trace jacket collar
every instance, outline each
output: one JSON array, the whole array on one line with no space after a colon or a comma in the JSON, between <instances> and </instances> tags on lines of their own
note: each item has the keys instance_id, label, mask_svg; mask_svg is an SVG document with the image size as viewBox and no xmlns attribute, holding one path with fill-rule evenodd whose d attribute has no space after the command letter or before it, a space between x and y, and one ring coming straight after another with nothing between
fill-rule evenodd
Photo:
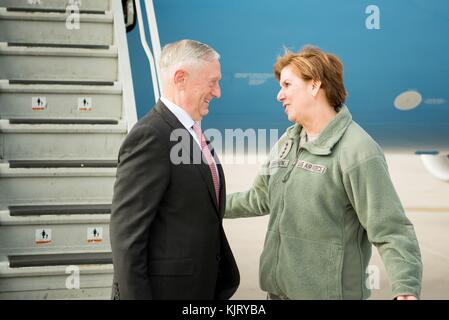
<instances>
[{"instance_id":1,"label":"jacket collar","mask_svg":"<svg viewBox=\"0 0 449 320\"><path fill-rule=\"evenodd\" d=\"M161 100L158 100L154 108L156 112L158 112L170 126L174 129L181 128L185 128L182 124L177 118L164 104Z\"/></svg>"},{"instance_id":2,"label":"jacket collar","mask_svg":"<svg viewBox=\"0 0 449 320\"><path fill-rule=\"evenodd\" d=\"M211 173L208 165L204 163L195 166L199 170L201 174L203 179L208 187L209 192L218 214L222 216L224 215L224 206L222 206L223 202L225 198L225 179L222 167L219 162L218 158L212 148L210 150L215 159L218 171L220 183L220 206L217 202L216 196ZM180 122L176 116L169 110L161 100L158 100L154 108L155 112L159 113L164 120L171 126L173 130L178 128L185 129L184 125ZM190 133L190 137L189 141L181 140L181 142L184 146L185 150L191 150L196 149L196 154L202 154L197 143L193 141L193 137ZM190 152L190 161L194 162L193 156L193 152ZM209 144L209 141L205 141Z\"/></svg>"},{"instance_id":3,"label":"jacket collar","mask_svg":"<svg viewBox=\"0 0 449 320\"><path fill-rule=\"evenodd\" d=\"M342 107L333 120L328 124L315 141L306 143L301 147L307 150L311 153L315 155L327 155L332 153L332 149L334 146L341 138L352 121L352 117L346 105L342 105ZM287 136L290 138L299 142L301 132L303 128L300 124L295 124L287 129Z\"/></svg>"}]
</instances>

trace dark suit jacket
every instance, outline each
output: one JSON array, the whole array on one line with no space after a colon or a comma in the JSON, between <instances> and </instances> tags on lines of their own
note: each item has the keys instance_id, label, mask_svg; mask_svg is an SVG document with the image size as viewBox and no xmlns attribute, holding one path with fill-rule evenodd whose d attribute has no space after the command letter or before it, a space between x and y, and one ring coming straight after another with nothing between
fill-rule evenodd
<instances>
[{"instance_id":1,"label":"dark suit jacket","mask_svg":"<svg viewBox=\"0 0 449 320\"><path fill-rule=\"evenodd\" d=\"M239 284L239 272L224 232L222 224L226 200L225 179L221 165L217 163L221 187L219 206L217 204L210 169L206 163L191 164L187 163L173 164L170 158L171 151L192 160L193 151L200 153L200 149L188 131L184 131L187 139L171 141L171 136L175 129L186 129L160 100L153 109L133 127L120 148L118 161L117 176L114 188L110 226L110 235L114 268L113 297L121 299L228 299L233 295Z\"/></svg>"}]
</instances>

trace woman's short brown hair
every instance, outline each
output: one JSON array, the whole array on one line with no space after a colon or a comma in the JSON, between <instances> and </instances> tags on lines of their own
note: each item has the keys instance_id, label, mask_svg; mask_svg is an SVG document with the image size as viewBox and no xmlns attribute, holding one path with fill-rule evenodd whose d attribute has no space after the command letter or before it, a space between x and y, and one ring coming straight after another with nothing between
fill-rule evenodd
<instances>
[{"instance_id":1,"label":"woman's short brown hair","mask_svg":"<svg viewBox=\"0 0 449 320\"><path fill-rule=\"evenodd\" d=\"M297 53L292 52L286 49L284 55L278 58L274 66L274 75L279 82L282 69L288 66L292 66L295 73L305 81L312 80L321 81L321 87L325 92L327 99L331 106L338 112L344 102L347 95L343 81L343 66L338 57L333 54L327 53L316 47L308 45L304 47Z\"/></svg>"}]
</instances>

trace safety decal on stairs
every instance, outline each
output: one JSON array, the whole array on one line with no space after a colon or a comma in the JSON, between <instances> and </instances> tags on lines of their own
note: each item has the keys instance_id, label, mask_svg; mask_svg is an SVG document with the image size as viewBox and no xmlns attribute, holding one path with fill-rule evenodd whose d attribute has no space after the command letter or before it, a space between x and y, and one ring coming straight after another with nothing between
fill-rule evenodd
<instances>
[{"instance_id":1,"label":"safety decal on stairs","mask_svg":"<svg viewBox=\"0 0 449 320\"><path fill-rule=\"evenodd\" d=\"M87 230L87 242L90 243L101 243L103 240L103 228L101 227L88 227Z\"/></svg>"},{"instance_id":2,"label":"safety decal on stairs","mask_svg":"<svg viewBox=\"0 0 449 320\"><path fill-rule=\"evenodd\" d=\"M36 229L35 232L35 243L38 244L46 244L51 243L52 239L52 233L51 229Z\"/></svg>"},{"instance_id":3,"label":"safety decal on stairs","mask_svg":"<svg viewBox=\"0 0 449 320\"><path fill-rule=\"evenodd\" d=\"M33 111L46 110L47 108L47 101L46 97L32 97L32 109Z\"/></svg>"},{"instance_id":4,"label":"safety decal on stairs","mask_svg":"<svg viewBox=\"0 0 449 320\"><path fill-rule=\"evenodd\" d=\"M91 111L92 109L92 98L90 97L79 97L78 100L78 111Z\"/></svg>"}]
</instances>

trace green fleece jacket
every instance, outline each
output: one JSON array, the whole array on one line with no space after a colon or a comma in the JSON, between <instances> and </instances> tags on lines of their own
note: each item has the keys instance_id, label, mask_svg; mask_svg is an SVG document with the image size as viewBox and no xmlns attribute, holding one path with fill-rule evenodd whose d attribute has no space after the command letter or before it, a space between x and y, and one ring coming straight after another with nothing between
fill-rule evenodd
<instances>
[{"instance_id":1,"label":"green fleece jacket","mask_svg":"<svg viewBox=\"0 0 449 320\"><path fill-rule=\"evenodd\" d=\"M419 297L421 288L422 266L420 251L413 226L405 214L389 175L386 161L380 146L354 121L345 105L314 142L303 142L301 135L302 127L296 124L290 127L273 148L250 190L228 195L225 218L251 217L270 214L268 228L260 261L260 285L263 290L287 299L365 299L369 297L367 266L370 260L372 243L377 247L386 268L393 295L409 294Z\"/></svg>"}]
</instances>

